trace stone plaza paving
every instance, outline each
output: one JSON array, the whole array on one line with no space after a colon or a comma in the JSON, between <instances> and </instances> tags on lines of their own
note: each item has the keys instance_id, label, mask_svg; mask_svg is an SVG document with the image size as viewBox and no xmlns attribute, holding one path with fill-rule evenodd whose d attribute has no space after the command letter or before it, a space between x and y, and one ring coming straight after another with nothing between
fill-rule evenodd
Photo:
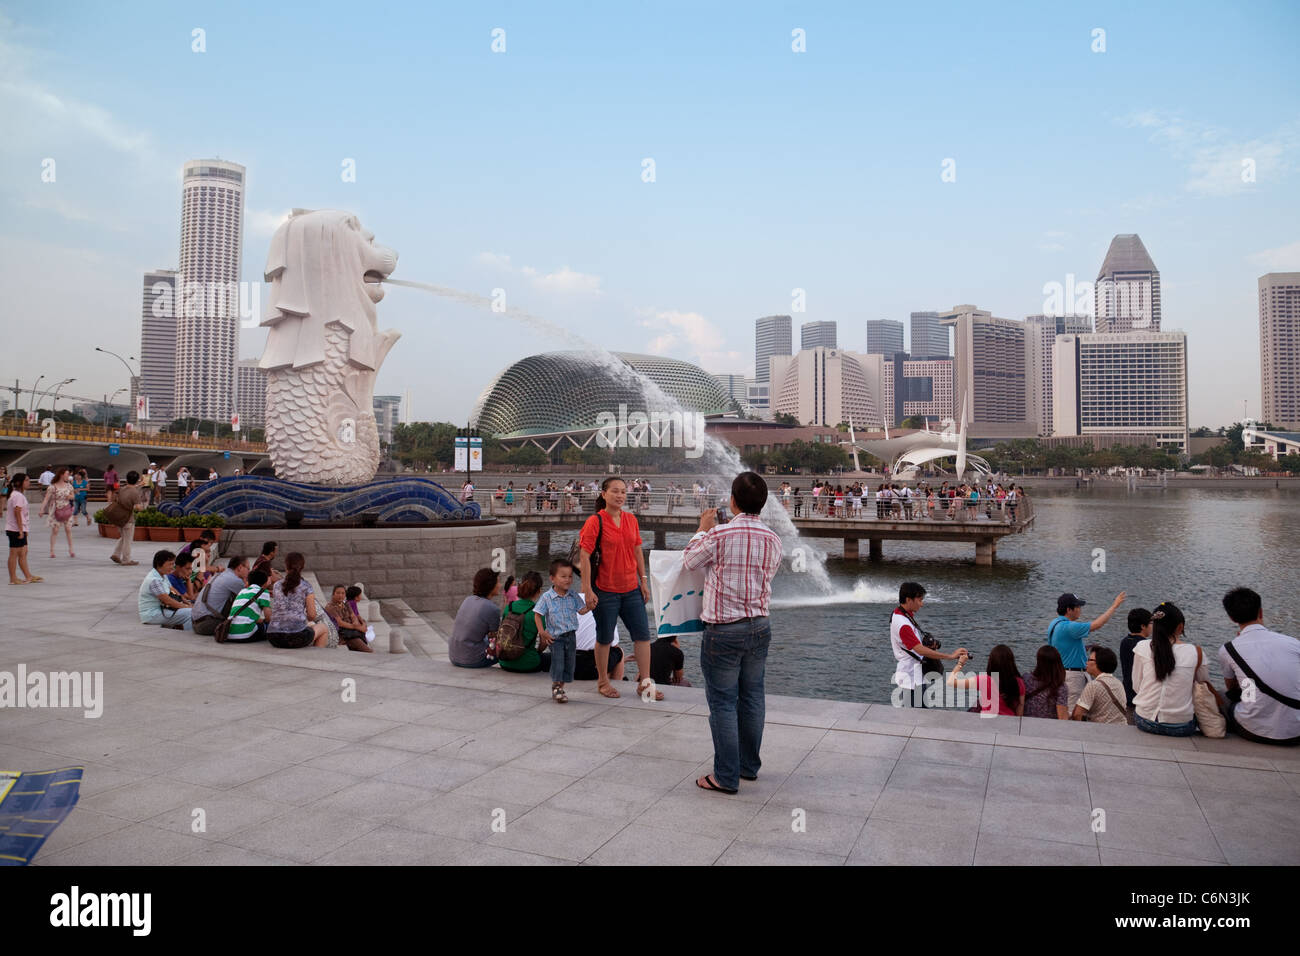
<instances>
[{"instance_id":1,"label":"stone plaza paving","mask_svg":"<svg viewBox=\"0 0 1300 956\"><path fill-rule=\"evenodd\" d=\"M80 802L33 860L36 865L381 864L1300 864L1300 748L1272 748L1239 740L1156 738L1130 727L894 709L887 705L769 696L761 774L733 797L698 791L693 780L711 769L711 743L702 689L669 687L665 703L645 704L624 683L622 700L606 701L584 682L563 706L551 702L547 676L453 669L445 660L446 614L422 619L385 604L384 615L405 638L408 654L218 645L212 639L138 624L135 592L160 544L135 543L136 568L109 563L110 542L80 528L77 559L46 559L41 533L31 564L44 583L5 589L0 670L103 672L103 716L91 720L78 709L0 709L0 771L85 766ZM355 702L344 701L345 679L355 679ZM1105 810L1105 830L1094 832L1095 809ZM200 808L207 829L192 832Z\"/></svg>"}]
</instances>

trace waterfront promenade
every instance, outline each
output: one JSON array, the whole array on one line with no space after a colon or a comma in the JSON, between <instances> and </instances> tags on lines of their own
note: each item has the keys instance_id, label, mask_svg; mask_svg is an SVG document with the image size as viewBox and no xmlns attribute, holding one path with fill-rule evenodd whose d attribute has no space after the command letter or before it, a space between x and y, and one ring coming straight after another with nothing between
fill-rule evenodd
<instances>
[{"instance_id":1,"label":"waterfront promenade","mask_svg":"<svg viewBox=\"0 0 1300 956\"><path fill-rule=\"evenodd\" d=\"M79 709L0 709L0 769L39 770L85 766L81 800L34 860L37 865L166 864L666 863L685 864L1300 864L1300 751L1225 740L1157 738L1128 727L892 709L889 705L769 696L763 772L734 798L699 791L692 782L709 769L711 748L702 689L669 687L665 703L645 704L629 692L610 702L580 684L567 706L552 703L546 676L452 669L445 659L446 614L421 619L385 602L384 618L401 630L410 655L224 646L196 635L137 624L136 592L156 544L136 543L137 568L122 569L107 561L110 542L80 529L77 560L33 558L43 584L7 588L0 670L103 672L103 717L88 720ZM1095 810L1105 810L1105 830L1094 830ZM355 681L355 702L343 699L348 678ZM207 829L194 832L198 809Z\"/></svg>"}]
</instances>

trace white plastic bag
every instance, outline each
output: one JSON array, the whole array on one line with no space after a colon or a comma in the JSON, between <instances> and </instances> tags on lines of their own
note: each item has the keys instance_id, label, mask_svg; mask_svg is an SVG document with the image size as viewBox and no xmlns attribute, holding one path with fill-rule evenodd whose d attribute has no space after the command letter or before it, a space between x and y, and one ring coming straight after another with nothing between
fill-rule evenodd
<instances>
[{"instance_id":1,"label":"white plastic bag","mask_svg":"<svg viewBox=\"0 0 1300 956\"><path fill-rule=\"evenodd\" d=\"M649 565L656 637L697 635L703 633L704 625L702 618L706 570L690 571L683 569L683 551L651 551Z\"/></svg>"}]
</instances>

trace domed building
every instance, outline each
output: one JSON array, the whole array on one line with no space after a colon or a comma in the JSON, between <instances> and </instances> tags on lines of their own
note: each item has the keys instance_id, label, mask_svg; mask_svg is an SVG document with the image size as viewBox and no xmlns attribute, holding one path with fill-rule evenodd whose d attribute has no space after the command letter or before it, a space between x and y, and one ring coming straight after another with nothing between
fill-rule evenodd
<instances>
[{"instance_id":1,"label":"domed building","mask_svg":"<svg viewBox=\"0 0 1300 956\"><path fill-rule=\"evenodd\" d=\"M470 416L470 426L503 440L590 431L601 427L601 414L618 416L623 405L628 413L641 412L652 418L677 412L700 413L707 417L739 414L741 409L715 378L690 363L660 356L626 353L563 351L528 356L508 366L489 383L477 400Z\"/></svg>"}]
</instances>

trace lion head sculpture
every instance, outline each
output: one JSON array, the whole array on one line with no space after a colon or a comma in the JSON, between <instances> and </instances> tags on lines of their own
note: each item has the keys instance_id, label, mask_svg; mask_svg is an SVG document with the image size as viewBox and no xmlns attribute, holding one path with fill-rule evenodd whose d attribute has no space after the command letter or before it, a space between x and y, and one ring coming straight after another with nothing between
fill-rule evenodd
<instances>
[{"instance_id":1,"label":"lion head sculpture","mask_svg":"<svg viewBox=\"0 0 1300 956\"><path fill-rule=\"evenodd\" d=\"M268 373L266 428L271 457L279 476L291 480L333 484L361 483L373 478L379 457L377 430L373 415L373 389L377 371L400 333L377 330L376 305L385 294L381 284L396 267L397 252L379 245L352 214L337 210L296 210L272 237L264 278L271 283L268 317L260 324L270 330L259 366Z\"/></svg>"}]
</instances>

